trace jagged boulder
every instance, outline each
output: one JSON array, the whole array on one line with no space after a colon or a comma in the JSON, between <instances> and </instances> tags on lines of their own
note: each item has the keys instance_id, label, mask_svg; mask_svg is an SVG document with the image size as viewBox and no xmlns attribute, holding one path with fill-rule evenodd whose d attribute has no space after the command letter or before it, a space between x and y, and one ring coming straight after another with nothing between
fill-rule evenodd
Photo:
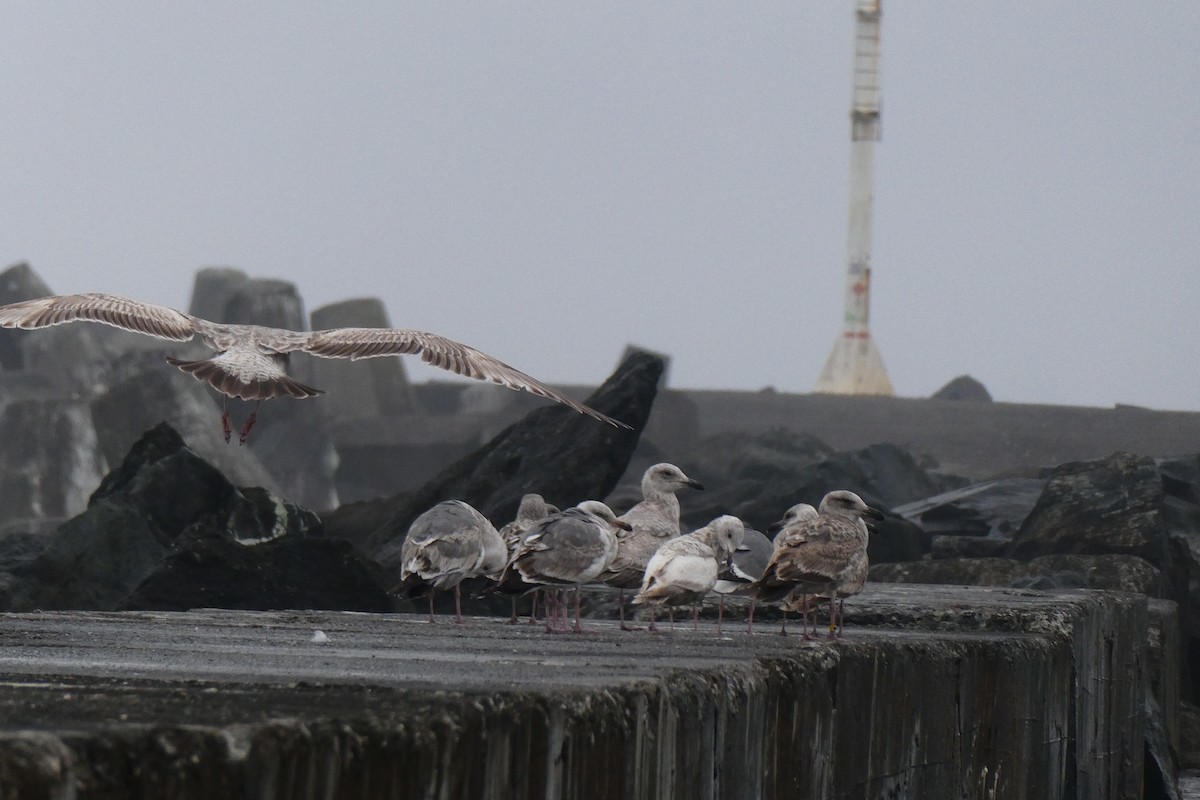
<instances>
[{"instance_id":1,"label":"jagged boulder","mask_svg":"<svg viewBox=\"0 0 1200 800\"><path fill-rule=\"evenodd\" d=\"M894 512L917 524L934 536L990 537L1007 541L1015 534L1036 503L1047 481L1043 478L1010 478L981 482L895 507Z\"/></svg>"},{"instance_id":2,"label":"jagged boulder","mask_svg":"<svg viewBox=\"0 0 1200 800\"><path fill-rule=\"evenodd\" d=\"M419 489L384 499L345 506L324 517L329 533L363 543L365 551L389 569L397 568L399 552L409 525L416 516L444 499L459 499L471 504L498 526L512 520L521 496L534 490L562 508L586 499L607 496L625 469L651 410L663 362L647 354L635 354L626 361L585 403L631 426L632 430L618 429L558 405L540 407L496 436L476 452L461 459Z\"/></svg>"},{"instance_id":3,"label":"jagged boulder","mask_svg":"<svg viewBox=\"0 0 1200 800\"><path fill-rule=\"evenodd\" d=\"M1054 469L1036 503L1013 538L1008 555L1026 561L1037 556L1064 553L1137 555L1158 564L1163 557L1166 528L1162 515L1163 483L1154 461L1150 458L1123 453L1117 453L1098 461L1068 463Z\"/></svg>"},{"instance_id":4,"label":"jagged boulder","mask_svg":"<svg viewBox=\"0 0 1200 800\"><path fill-rule=\"evenodd\" d=\"M240 552L251 570L261 568L255 546L268 542L319 537L321 526L318 516L284 501L261 488L236 488L213 466L197 456L171 427L161 423L136 442L119 467L108 474L93 494L86 511L63 524L48 540L45 550L11 570L10 609L57 608L113 609L125 601L133 589L158 570L165 556L186 551L179 541L191 542L204 535L218 536L232 546L224 548L226 562L233 563ZM309 554L320 568L330 571L330 580L358 581L340 571L346 560L320 558L338 549L319 546L280 546L279 552ZM182 593L195 585L177 582L178 607L193 607ZM307 577L284 575L272 577L285 584L302 587ZM316 607L297 600L301 607Z\"/></svg>"},{"instance_id":5,"label":"jagged boulder","mask_svg":"<svg viewBox=\"0 0 1200 800\"><path fill-rule=\"evenodd\" d=\"M145 577L119 607L126 610L184 610L200 607L252 610L294 609L322 609L373 612L392 611L392 601L386 591L384 574L378 565L363 556L348 541L293 534L252 545L237 542L211 526L196 525L180 537L175 550Z\"/></svg>"},{"instance_id":6,"label":"jagged boulder","mask_svg":"<svg viewBox=\"0 0 1200 800\"><path fill-rule=\"evenodd\" d=\"M49 538L46 547L39 555L13 570L9 611L73 609L111 610L160 562L170 546L147 517L131 506L102 501L65 523Z\"/></svg>"},{"instance_id":7,"label":"jagged boulder","mask_svg":"<svg viewBox=\"0 0 1200 800\"><path fill-rule=\"evenodd\" d=\"M1038 557L1025 564L1026 578L1013 580L1013 586L1040 589L1075 587L1130 592L1156 597L1162 592L1162 575L1155 566L1139 556L1118 554L1098 555L1060 554Z\"/></svg>"},{"instance_id":8,"label":"jagged boulder","mask_svg":"<svg viewBox=\"0 0 1200 800\"><path fill-rule=\"evenodd\" d=\"M26 565L42 553L50 542L50 537L44 533L32 532L12 532L0 537L0 610L9 610L12 606L12 595L19 578L14 574L21 572Z\"/></svg>"},{"instance_id":9,"label":"jagged boulder","mask_svg":"<svg viewBox=\"0 0 1200 800\"><path fill-rule=\"evenodd\" d=\"M875 444L861 450L833 453L805 465L805 460L818 458L824 446L810 437L794 436L780 448L771 449L761 439L750 446L737 448L742 460L738 469L755 478L745 478L693 497L684 505L682 517L685 527L699 527L723 512L736 515L753 528L765 529L789 507L801 501L816 505L827 492L840 488L857 492L867 503L886 512L894 506L946 490L963 482L931 472L907 451L892 444ZM930 551L930 536L917 525L890 512L869 541L872 561L912 560Z\"/></svg>"}]
</instances>

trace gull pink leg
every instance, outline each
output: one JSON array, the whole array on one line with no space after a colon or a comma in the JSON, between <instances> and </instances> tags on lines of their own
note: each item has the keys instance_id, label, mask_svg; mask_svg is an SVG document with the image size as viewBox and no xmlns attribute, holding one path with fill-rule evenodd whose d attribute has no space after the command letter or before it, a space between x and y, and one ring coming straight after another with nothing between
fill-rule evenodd
<instances>
[{"instance_id":1,"label":"gull pink leg","mask_svg":"<svg viewBox=\"0 0 1200 800\"><path fill-rule=\"evenodd\" d=\"M637 631L642 630L640 627L632 625L626 622L624 614L625 599L624 596L624 591L622 588L619 592L618 602L619 604L620 629L626 631Z\"/></svg>"},{"instance_id":2,"label":"gull pink leg","mask_svg":"<svg viewBox=\"0 0 1200 800\"><path fill-rule=\"evenodd\" d=\"M249 434L257 419L257 414L261 401L261 400L256 403L254 411L248 417L241 430L239 438L239 445L244 445L245 442Z\"/></svg>"},{"instance_id":3,"label":"gull pink leg","mask_svg":"<svg viewBox=\"0 0 1200 800\"><path fill-rule=\"evenodd\" d=\"M224 440L227 444L230 441L232 432L232 421L227 407L228 401L228 397L223 397L223 412L221 417Z\"/></svg>"}]
</instances>

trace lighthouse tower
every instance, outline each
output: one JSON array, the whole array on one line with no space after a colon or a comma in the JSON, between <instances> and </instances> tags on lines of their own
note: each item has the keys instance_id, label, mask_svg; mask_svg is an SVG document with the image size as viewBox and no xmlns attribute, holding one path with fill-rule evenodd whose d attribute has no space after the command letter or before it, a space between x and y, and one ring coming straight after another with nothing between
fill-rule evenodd
<instances>
[{"instance_id":1,"label":"lighthouse tower","mask_svg":"<svg viewBox=\"0 0 1200 800\"><path fill-rule=\"evenodd\" d=\"M893 390L882 360L868 329L870 277L871 222L873 201L873 160L875 143L881 139L879 71L881 0L858 0L856 10L856 38L851 117L852 140L849 201L848 262L843 329L817 381L815 392L837 394L892 395Z\"/></svg>"}]
</instances>

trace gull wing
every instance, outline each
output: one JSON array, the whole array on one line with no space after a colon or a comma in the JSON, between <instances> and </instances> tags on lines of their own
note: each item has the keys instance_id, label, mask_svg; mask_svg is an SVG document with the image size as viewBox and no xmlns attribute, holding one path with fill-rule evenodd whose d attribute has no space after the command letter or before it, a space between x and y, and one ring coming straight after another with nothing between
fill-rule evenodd
<instances>
[{"instance_id":1,"label":"gull wing","mask_svg":"<svg viewBox=\"0 0 1200 800\"><path fill-rule=\"evenodd\" d=\"M617 427L630 427L569 398L532 377L489 355L469 346L432 333L410 330L375 328L344 328L310 332L303 346L296 348L319 357L356 359L395 355L419 355L425 363L467 377L488 381L516 390L522 390L555 401L584 414Z\"/></svg>"},{"instance_id":2,"label":"gull wing","mask_svg":"<svg viewBox=\"0 0 1200 800\"><path fill-rule=\"evenodd\" d=\"M85 293L69 295L44 297L0 306L0 327L31 330L80 321L96 322L129 331L175 341L188 341L196 335L195 318L171 308L104 293Z\"/></svg>"}]
</instances>

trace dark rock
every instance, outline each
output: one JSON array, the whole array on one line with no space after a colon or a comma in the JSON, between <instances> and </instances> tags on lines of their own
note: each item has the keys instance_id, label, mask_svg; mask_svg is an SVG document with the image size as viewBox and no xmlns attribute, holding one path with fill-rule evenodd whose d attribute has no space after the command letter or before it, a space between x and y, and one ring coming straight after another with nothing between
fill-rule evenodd
<instances>
[{"instance_id":1,"label":"dark rock","mask_svg":"<svg viewBox=\"0 0 1200 800\"><path fill-rule=\"evenodd\" d=\"M663 363L652 355L632 355L585 403L631 426L633 430L617 429L558 405L540 407L493 439L478 451L462 459L417 490L383 500L344 506L325 517L329 534L360 541L369 536L365 549L386 567L394 568L408 526L417 515L445 499L461 499L478 509L498 526L513 519L522 494L537 491L551 503L565 508L585 499L607 496L624 471L653 404Z\"/></svg>"},{"instance_id":2,"label":"dark rock","mask_svg":"<svg viewBox=\"0 0 1200 800\"><path fill-rule=\"evenodd\" d=\"M1162 515L1163 483L1152 459L1118 452L1100 461L1066 463L1053 471L1036 504L1014 537L1009 554L1023 560L1042 555L1061 553L1101 554L1110 553L1137 555L1158 564L1164 555L1165 526Z\"/></svg>"},{"instance_id":3,"label":"dark rock","mask_svg":"<svg viewBox=\"0 0 1200 800\"><path fill-rule=\"evenodd\" d=\"M293 609L322 609L373 612L392 611L392 603L383 584L386 578L378 566L357 552L348 541L292 534L252 546L234 541L220 531L200 525L190 529L179 540L178 547L136 587L120 607L125 610L186 610L197 607L254 610Z\"/></svg>"},{"instance_id":4,"label":"dark rock","mask_svg":"<svg viewBox=\"0 0 1200 800\"><path fill-rule=\"evenodd\" d=\"M1160 461L1157 468L1162 479L1163 494L1162 515L1166 530L1167 554L1161 562L1169 597L1179 603L1179 617L1184 639L1183 696L1193 699L1200 695L1200 628L1200 455Z\"/></svg>"},{"instance_id":5,"label":"dark rock","mask_svg":"<svg viewBox=\"0 0 1200 800\"><path fill-rule=\"evenodd\" d=\"M873 564L870 571L870 580L874 582L943 584L981 586L1008 586L1016 579L1024 576L1024 565L1014 559L998 558L965 558Z\"/></svg>"},{"instance_id":6,"label":"dark rock","mask_svg":"<svg viewBox=\"0 0 1200 800\"><path fill-rule=\"evenodd\" d=\"M1171 601L1150 599L1148 603L1147 670L1151 690L1162 712L1163 726L1170 746L1178 753L1180 744L1180 726L1179 717L1182 684L1180 666L1182 662L1180 621L1177 604Z\"/></svg>"},{"instance_id":7,"label":"dark rock","mask_svg":"<svg viewBox=\"0 0 1200 800\"><path fill-rule=\"evenodd\" d=\"M756 434L725 433L705 438L697 449L696 469L697 478L712 485L720 485L743 480L759 482L781 478L792 479L804 469L820 463L834 454L833 449L813 436L780 428L775 428Z\"/></svg>"},{"instance_id":8,"label":"dark rock","mask_svg":"<svg viewBox=\"0 0 1200 800\"><path fill-rule=\"evenodd\" d=\"M893 509L895 513L912 521L934 536L947 535L982 537L988 536L1008 540L1013 536L1033 508L1046 483L1045 479L1031 478L1008 478L978 483L898 506Z\"/></svg>"},{"instance_id":9,"label":"dark rock","mask_svg":"<svg viewBox=\"0 0 1200 800\"><path fill-rule=\"evenodd\" d=\"M1027 573L1031 576L1051 576L1066 573L1082 576L1082 588L1101 589L1136 593L1154 597L1159 596L1162 590L1162 581L1160 571L1144 559L1137 556L1116 554L1096 555L1061 554L1038 557L1025 564Z\"/></svg>"},{"instance_id":10,"label":"dark rock","mask_svg":"<svg viewBox=\"0 0 1200 800\"><path fill-rule=\"evenodd\" d=\"M226 301L223 311L214 321L231 324L250 324L301 331L307 329L307 320L300 295L294 283L275 279L249 279L235 288Z\"/></svg>"},{"instance_id":11,"label":"dark rock","mask_svg":"<svg viewBox=\"0 0 1200 800\"><path fill-rule=\"evenodd\" d=\"M145 434L134 446L118 468L107 475L92 496L85 512L63 524L49 539L45 551L12 571L11 606L14 610L34 608L113 609L154 570L185 532L213 531L244 550L251 561L251 545L289 537L301 538L320 530L320 518L259 488L236 489L221 473L190 450L175 431L163 423Z\"/></svg>"},{"instance_id":12,"label":"dark rock","mask_svg":"<svg viewBox=\"0 0 1200 800\"><path fill-rule=\"evenodd\" d=\"M1004 557L1010 540L979 536L941 535L931 535L930 557L935 559L954 558L983 558Z\"/></svg>"},{"instance_id":13,"label":"dark rock","mask_svg":"<svg viewBox=\"0 0 1200 800\"><path fill-rule=\"evenodd\" d=\"M980 402L992 402L992 397L984 385L973 377L966 375L961 375L952 380L932 395L930 399L957 401Z\"/></svg>"},{"instance_id":14,"label":"dark rock","mask_svg":"<svg viewBox=\"0 0 1200 800\"><path fill-rule=\"evenodd\" d=\"M910 453L892 444L877 444L858 451L831 454L821 460L800 466L804 461L815 457L825 448L819 441L803 435L779 434L780 447L773 448L768 445L775 432L755 436L750 445L736 448L742 459L738 469L757 477L739 479L692 498L683 506L682 517L685 526L696 528L722 513L735 514L751 527L765 529L788 508L801 501L816 505L827 492L840 488L855 491L869 504L884 511L897 504L944 491L948 484L930 474ZM869 542L872 561L913 560L930 550L930 537L918 526L891 513Z\"/></svg>"},{"instance_id":15,"label":"dark rock","mask_svg":"<svg viewBox=\"0 0 1200 800\"><path fill-rule=\"evenodd\" d=\"M220 472L189 449L176 431L165 423L161 423L141 437L133 446L121 464L104 478L89 500L89 507L106 500L135 508L168 540L175 538L198 517L224 507L229 503L236 490Z\"/></svg>"},{"instance_id":16,"label":"dark rock","mask_svg":"<svg viewBox=\"0 0 1200 800\"><path fill-rule=\"evenodd\" d=\"M1186 769L1200 769L1200 708L1188 701L1182 701L1180 705L1180 728L1179 767Z\"/></svg>"},{"instance_id":17,"label":"dark rock","mask_svg":"<svg viewBox=\"0 0 1200 800\"><path fill-rule=\"evenodd\" d=\"M885 510L883 520L870 522L871 533L868 543L868 556L872 563L918 560L931 549L931 537L917 525Z\"/></svg>"},{"instance_id":18,"label":"dark rock","mask_svg":"<svg viewBox=\"0 0 1200 800\"><path fill-rule=\"evenodd\" d=\"M84 513L66 522L50 537L45 550L35 558L14 570L9 611L74 609L112 610L159 563L168 550L169 544L155 529L151 521L133 507L105 500L95 503Z\"/></svg>"},{"instance_id":19,"label":"dark rock","mask_svg":"<svg viewBox=\"0 0 1200 800\"><path fill-rule=\"evenodd\" d=\"M1153 693L1147 687L1144 704L1145 726L1145 749L1143 765L1142 797L1155 800L1181 800L1178 785L1178 767L1176 751L1169 741L1164 719L1164 712Z\"/></svg>"},{"instance_id":20,"label":"dark rock","mask_svg":"<svg viewBox=\"0 0 1200 800\"><path fill-rule=\"evenodd\" d=\"M27 564L42 554L50 542L50 537L44 534L16 532L0 537L0 610L8 610L12 608L14 586L19 582L16 575L25 569Z\"/></svg>"},{"instance_id":21,"label":"dark rock","mask_svg":"<svg viewBox=\"0 0 1200 800\"><path fill-rule=\"evenodd\" d=\"M0 466L0 523L7 524L48 519L62 520L84 511L89 494L107 469L107 463L99 448L89 407L86 403L68 400L30 401L11 403L0 412L0 439L4 444L5 457Z\"/></svg>"}]
</instances>

